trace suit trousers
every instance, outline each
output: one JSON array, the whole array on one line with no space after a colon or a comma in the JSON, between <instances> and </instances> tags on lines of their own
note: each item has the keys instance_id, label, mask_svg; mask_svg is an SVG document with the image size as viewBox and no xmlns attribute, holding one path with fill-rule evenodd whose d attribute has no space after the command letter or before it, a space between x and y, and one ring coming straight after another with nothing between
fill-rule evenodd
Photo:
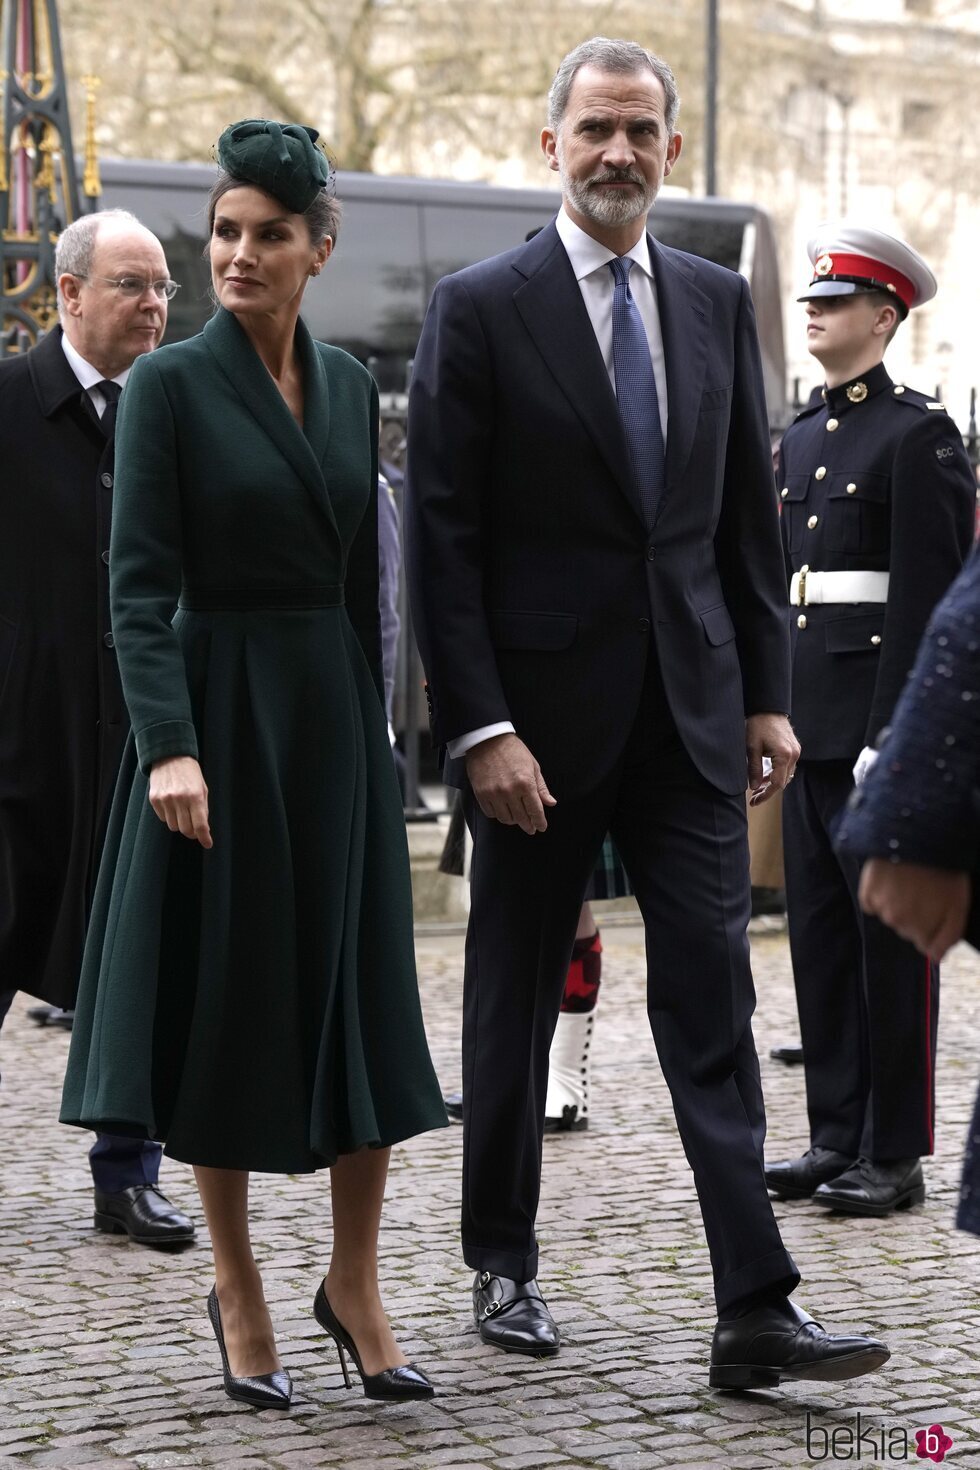
<instances>
[{"instance_id":1,"label":"suit trousers","mask_svg":"<svg viewBox=\"0 0 980 1470\"><path fill-rule=\"evenodd\" d=\"M792 1291L800 1277L779 1236L763 1175L764 1107L751 1023L755 1000L747 941L750 896L744 795L724 795L700 776L679 740L652 650L641 702L622 756L612 774L588 793L564 800L547 812L548 831L531 836L483 816L469 791L464 800L474 839L464 987L463 1056L464 1139L462 1233L464 1259L470 1266L526 1282L537 1275L538 1253L534 1226L539 1194L548 1062L581 902L607 830L615 840L639 903L648 938L648 1015L701 1208L721 1314L742 1298L769 1287Z\"/></svg>"},{"instance_id":2,"label":"suit trousers","mask_svg":"<svg viewBox=\"0 0 980 1470\"><path fill-rule=\"evenodd\" d=\"M784 798L784 854L789 935L802 1038L811 1143L880 1163L931 1154L934 1146L935 1064L939 998L939 968L881 922L861 913L857 900L861 861L833 850L834 828L854 787L850 760L801 761Z\"/></svg>"},{"instance_id":3,"label":"suit trousers","mask_svg":"<svg viewBox=\"0 0 980 1470\"><path fill-rule=\"evenodd\" d=\"M155 1184L158 1178L162 1149L161 1144L151 1141L98 1133L88 1155L94 1186L107 1193L116 1193L139 1184ZM16 995L16 990L0 991L0 1030Z\"/></svg>"}]
</instances>

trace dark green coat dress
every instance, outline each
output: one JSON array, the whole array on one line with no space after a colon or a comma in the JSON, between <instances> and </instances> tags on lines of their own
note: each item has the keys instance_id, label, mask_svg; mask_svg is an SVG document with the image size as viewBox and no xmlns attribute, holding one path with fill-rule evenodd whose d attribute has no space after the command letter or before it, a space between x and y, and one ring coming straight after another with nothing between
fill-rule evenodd
<instances>
[{"instance_id":1,"label":"dark green coat dress","mask_svg":"<svg viewBox=\"0 0 980 1470\"><path fill-rule=\"evenodd\" d=\"M165 1140L169 1155L201 1165L278 1172L310 1171L364 1145L388 1145L446 1122L422 1027L414 960L409 870L404 825L382 701L376 508L377 395L367 371L342 351L313 341L301 323L297 337L305 379L305 425L300 429L234 316L221 310L199 336L138 359L121 405L117 435L111 574L113 628L133 734L123 760L86 948L62 1110L65 1123ZM151 764L177 754L199 757L208 789L213 850L169 832L147 803Z\"/></svg>"}]
</instances>

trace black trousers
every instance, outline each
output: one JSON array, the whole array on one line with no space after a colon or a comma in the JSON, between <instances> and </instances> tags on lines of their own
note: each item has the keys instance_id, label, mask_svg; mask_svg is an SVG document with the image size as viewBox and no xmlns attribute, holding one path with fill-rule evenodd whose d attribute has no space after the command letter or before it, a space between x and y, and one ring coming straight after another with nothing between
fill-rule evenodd
<instances>
[{"instance_id":1,"label":"black trousers","mask_svg":"<svg viewBox=\"0 0 980 1470\"><path fill-rule=\"evenodd\" d=\"M939 997L939 968L878 920L862 915L856 899L861 863L833 851L834 826L853 788L852 761L836 761L801 761L783 802L785 872L789 933L804 1055L811 1143L880 1162L932 1154L934 1145L935 1063Z\"/></svg>"},{"instance_id":2,"label":"black trousers","mask_svg":"<svg viewBox=\"0 0 980 1470\"><path fill-rule=\"evenodd\" d=\"M683 749L670 715L656 663L651 655L643 699L626 749L614 774L587 795L563 801L548 813L548 832L532 836L484 817L469 793L465 804L474 839L464 992L463 1053L464 1146L462 1223L463 1255L469 1266L528 1281L538 1273L535 1233L549 1054L583 895L607 830L613 834L640 906L648 936L648 1014L685 1151L693 1171L712 1263L718 1309L722 1313L740 1298L774 1286L791 1292L800 1278L780 1238L763 1177L764 1108L751 1023L755 1000L747 942L750 895L744 798L720 793L702 778Z\"/></svg>"},{"instance_id":3,"label":"black trousers","mask_svg":"<svg viewBox=\"0 0 980 1470\"><path fill-rule=\"evenodd\" d=\"M159 1143L96 1132L95 1141L88 1152L94 1187L108 1193L115 1193L140 1184L155 1184L158 1179L162 1148ZM15 989L0 991L0 1030L17 993Z\"/></svg>"}]
</instances>

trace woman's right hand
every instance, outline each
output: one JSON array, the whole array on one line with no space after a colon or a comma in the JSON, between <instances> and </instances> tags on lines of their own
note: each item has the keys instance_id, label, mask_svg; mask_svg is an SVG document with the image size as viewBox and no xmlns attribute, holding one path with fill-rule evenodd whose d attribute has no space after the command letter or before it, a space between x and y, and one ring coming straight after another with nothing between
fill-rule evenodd
<instances>
[{"instance_id":1,"label":"woman's right hand","mask_svg":"<svg viewBox=\"0 0 980 1470\"><path fill-rule=\"evenodd\" d=\"M197 841L207 850L213 847L208 817L208 790L198 761L191 757L174 757L152 764L149 782L149 800L154 813L172 830Z\"/></svg>"}]
</instances>

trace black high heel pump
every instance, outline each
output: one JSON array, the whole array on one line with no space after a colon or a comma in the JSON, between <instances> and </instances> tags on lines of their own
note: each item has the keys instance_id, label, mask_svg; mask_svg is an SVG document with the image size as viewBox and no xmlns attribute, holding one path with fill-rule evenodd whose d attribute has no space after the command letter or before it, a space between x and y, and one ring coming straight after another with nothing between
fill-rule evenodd
<instances>
[{"instance_id":1,"label":"black high heel pump","mask_svg":"<svg viewBox=\"0 0 980 1470\"><path fill-rule=\"evenodd\" d=\"M249 1377L237 1377L231 1372L225 1344L216 1287L212 1287L207 1302L208 1313L219 1347L222 1361L224 1388L229 1397L246 1402L254 1406L285 1409L290 1407L292 1388L289 1372L281 1369L269 1374Z\"/></svg>"},{"instance_id":2,"label":"black high heel pump","mask_svg":"<svg viewBox=\"0 0 980 1470\"><path fill-rule=\"evenodd\" d=\"M316 1319L337 1345L345 1383L348 1390L353 1386L344 1353L350 1354L360 1376L365 1397L378 1400L403 1401L430 1399L435 1395L434 1387L424 1374L413 1364L395 1366L372 1375L365 1374L358 1350L350 1334L342 1325L330 1306L322 1281L314 1299L313 1309Z\"/></svg>"}]
</instances>

